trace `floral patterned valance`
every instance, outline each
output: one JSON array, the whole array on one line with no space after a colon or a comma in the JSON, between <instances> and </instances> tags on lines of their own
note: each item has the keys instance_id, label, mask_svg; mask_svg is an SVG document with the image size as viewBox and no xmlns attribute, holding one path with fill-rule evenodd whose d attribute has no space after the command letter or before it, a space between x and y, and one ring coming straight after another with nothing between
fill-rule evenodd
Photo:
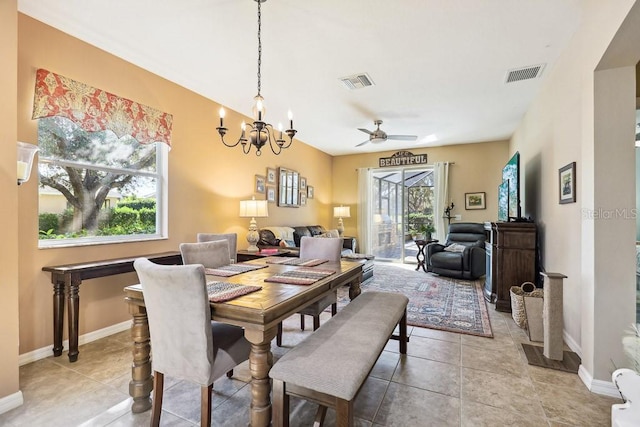
<instances>
[{"instance_id":1,"label":"floral patterned valance","mask_svg":"<svg viewBox=\"0 0 640 427\"><path fill-rule=\"evenodd\" d=\"M170 146L171 142L172 115L115 95L43 69L37 69L32 119L54 116L62 116L71 120L87 131L91 132L109 129L119 137L130 135L142 144L157 142L163 142Z\"/></svg>"}]
</instances>

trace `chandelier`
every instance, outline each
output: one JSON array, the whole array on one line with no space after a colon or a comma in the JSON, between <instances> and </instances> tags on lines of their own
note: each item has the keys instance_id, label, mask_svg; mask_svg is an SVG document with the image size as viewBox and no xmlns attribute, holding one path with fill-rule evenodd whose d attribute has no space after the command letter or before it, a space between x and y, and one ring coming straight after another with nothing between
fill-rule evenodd
<instances>
[{"instance_id":1,"label":"chandelier","mask_svg":"<svg viewBox=\"0 0 640 427\"><path fill-rule=\"evenodd\" d=\"M256 148L256 155L260 157L262 147L268 143L271 150L275 155L279 155L283 149L289 148L297 131L293 127L292 111L288 111L289 127L285 132L289 141L283 140L283 131L280 123L278 127L278 139L275 138L273 126L262 119L265 114L264 105L264 99L261 95L261 60L262 54L261 31L261 3L267 0L255 0L258 4L258 57L257 86L258 92L254 99L255 103L253 108L254 122L248 125L243 121L241 125L241 134L237 142L230 144L225 141L224 137L228 129L224 126L225 108L220 108L220 126L216 128L224 145L228 147L234 147L241 143L244 154L248 154L251 150L252 145Z\"/></svg>"}]
</instances>

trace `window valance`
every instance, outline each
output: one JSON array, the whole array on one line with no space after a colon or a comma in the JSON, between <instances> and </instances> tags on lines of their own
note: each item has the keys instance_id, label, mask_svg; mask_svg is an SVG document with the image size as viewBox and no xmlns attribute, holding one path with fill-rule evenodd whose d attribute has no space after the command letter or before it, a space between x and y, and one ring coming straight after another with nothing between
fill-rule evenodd
<instances>
[{"instance_id":1,"label":"window valance","mask_svg":"<svg viewBox=\"0 0 640 427\"><path fill-rule=\"evenodd\" d=\"M92 132L109 129L119 137L130 135L142 144L157 142L163 142L170 146L171 142L172 115L118 96L102 90L43 69L37 69L32 119L54 116L62 116L71 120L87 131Z\"/></svg>"}]
</instances>

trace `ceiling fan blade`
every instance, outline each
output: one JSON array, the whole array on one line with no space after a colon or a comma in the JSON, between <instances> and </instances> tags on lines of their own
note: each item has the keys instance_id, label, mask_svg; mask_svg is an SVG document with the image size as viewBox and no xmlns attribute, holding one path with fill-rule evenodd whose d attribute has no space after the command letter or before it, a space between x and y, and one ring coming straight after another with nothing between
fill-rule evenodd
<instances>
[{"instance_id":1,"label":"ceiling fan blade","mask_svg":"<svg viewBox=\"0 0 640 427\"><path fill-rule=\"evenodd\" d=\"M373 132L366 129L360 128L357 129L359 130L370 135L373 133Z\"/></svg>"},{"instance_id":2,"label":"ceiling fan blade","mask_svg":"<svg viewBox=\"0 0 640 427\"><path fill-rule=\"evenodd\" d=\"M370 140L367 140L361 143L356 145L355 147L359 147L365 144L370 142Z\"/></svg>"},{"instance_id":3,"label":"ceiling fan blade","mask_svg":"<svg viewBox=\"0 0 640 427\"><path fill-rule=\"evenodd\" d=\"M387 139L399 140L408 141L414 141L417 139L417 135L387 135Z\"/></svg>"}]
</instances>

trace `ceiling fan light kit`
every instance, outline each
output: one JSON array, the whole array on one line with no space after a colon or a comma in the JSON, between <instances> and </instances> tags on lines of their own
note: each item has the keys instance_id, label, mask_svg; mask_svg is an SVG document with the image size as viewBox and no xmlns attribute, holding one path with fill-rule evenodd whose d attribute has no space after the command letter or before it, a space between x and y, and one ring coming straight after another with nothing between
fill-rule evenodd
<instances>
[{"instance_id":1,"label":"ceiling fan light kit","mask_svg":"<svg viewBox=\"0 0 640 427\"><path fill-rule=\"evenodd\" d=\"M380 143L389 140L416 141L418 135L388 135L387 133L380 129L380 125L383 123L382 120L375 120L373 125L376 125L376 129L373 131L361 128L357 129L369 135L369 139L355 146L358 147L368 143Z\"/></svg>"},{"instance_id":2,"label":"ceiling fan light kit","mask_svg":"<svg viewBox=\"0 0 640 427\"><path fill-rule=\"evenodd\" d=\"M265 114L264 103L264 99L261 95L261 62L262 54L261 31L261 4L267 0L254 0L258 5L258 30L257 34L258 40L258 59L257 86L258 92L254 99L253 113L254 121L248 125L243 121L241 125L241 134L238 140L234 143L230 144L225 141L224 138L228 130L224 125L225 110L221 107L219 112L220 120L220 126L216 128L224 145L231 148L241 144L244 153L248 154L251 150L252 145L256 148L256 155L260 157L262 148L268 143L271 150L275 155L279 155L283 150L291 146L293 139L297 132L293 127L293 119L291 111L288 112L289 128L285 132L289 141L283 139L283 129L280 123L278 127L278 139L273 135L274 131L273 126L262 119Z\"/></svg>"}]
</instances>

